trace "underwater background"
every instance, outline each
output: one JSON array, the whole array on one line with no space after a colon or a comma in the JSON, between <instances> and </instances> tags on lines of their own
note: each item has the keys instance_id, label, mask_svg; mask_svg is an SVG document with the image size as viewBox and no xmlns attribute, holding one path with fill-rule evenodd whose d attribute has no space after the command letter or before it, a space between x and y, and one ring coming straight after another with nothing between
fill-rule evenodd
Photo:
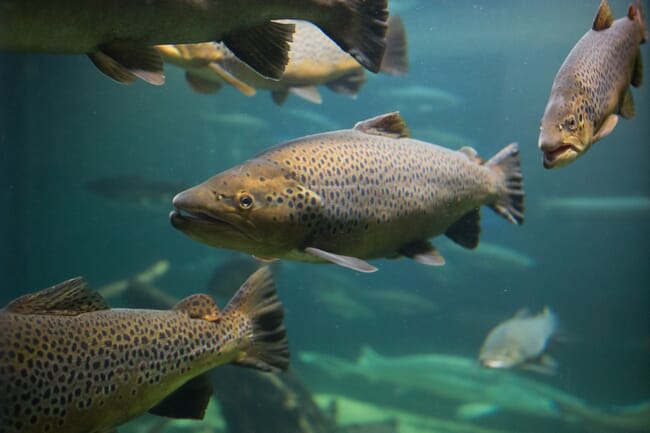
<instances>
[{"instance_id":1,"label":"underwater background","mask_svg":"<svg viewBox=\"0 0 650 433\"><path fill-rule=\"evenodd\" d=\"M614 132L571 166L550 171L543 169L537 142L539 124L555 74L573 45L590 26L599 1L506 1L405 0L388 2L392 12L402 15L409 40L410 71L406 77L370 76L356 99L322 89L323 105L315 105L290 95L283 106L275 105L265 90L250 99L229 86L209 97L191 92L180 69L166 64L166 84L159 88L139 82L129 86L117 85L98 72L85 56L0 54L0 199L4 207L0 219L0 306L18 296L82 274L94 288L134 275L163 258L171 267L156 285L175 298L206 290L214 269L234 255L196 242L171 227L168 216L172 204L106 200L84 186L97 178L135 175L190 186L239 163L271 145L308 134L352 127L357 121L399 109L414 137L455 149L468 144L486 159L511 141L520 144L526 195L525 225L516 228L488 210L482 210L482 243L507 249L464 251L441 237L434 242L448 262L444 267L429 268L405 259L372 261L381 270L369 276L331 265L281 262L276 276L278 291L287 311L286 321L292 355L308 350L354 360L365 345L385 356L438 353L475 357L489 329L525 306L534 312L550 305L560 318L560 339L550 349L560 368L554 376L517 372L602 406L633 404L650 399L650 213L647 202L650 192L650 95L647 70L643 87L632 89L637 117L620 121ZM292 365L314 392L343 393L354 398L419 414L454 418L453 411L436 410L437 399L361 380L337 380L293 356ZM496 413L471 422L513 431L590 431L584 426ZM645 205L589 211L549 206L552 199L575 198L645 197ZM371 292L412 294L425 301L427 308L401 307L396 300L372 298ZM611 0L616 18L626 14L627 1ZM646 63L650 58L650 43L641 46ZM136 431L138 420L119 431Z\"/></svg>"}]
</instances>

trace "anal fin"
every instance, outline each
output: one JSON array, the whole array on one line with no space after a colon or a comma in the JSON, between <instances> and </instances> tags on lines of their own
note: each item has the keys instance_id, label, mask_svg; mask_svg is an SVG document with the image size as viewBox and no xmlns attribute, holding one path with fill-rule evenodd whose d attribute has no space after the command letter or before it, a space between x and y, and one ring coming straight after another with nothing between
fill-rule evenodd
<instances>
[{"instance_id":1,"label":"anal fin","mask_svg":"<svg viewBox=\"0 0 650 433\"><path fill-rule=\"evenodd\" d=\"M128 41L116 41L101 46L98 52L88 54L91 60L99 69L111 78L120 83L128 84L134 81L136 77L154 85L160 85L164 84L165 78L163 71L163 61L160 53L152 46L141 45Z\"/></svg>"},{"instance_id":2,"label":"anal fin","mask_svg":"<svg viewBox=\"0 0 650 433\"><path fill-rule=\"evenodd\" d=\"M149 410L150 414L172 418L189 419L203 419L206 408L213 393L210 373L207 372L191 379L161 401L155 406Z\"/></svg>"},{"instance_id":3,"label":"anal fin","mask_svg":"<svg viewBox=\"0 0 650 433\"><path fill-rule=\"evenodd\" d=\"M377 271L377 268L373 266L361 259L329 252L313 247L307 247L304 251L326 261L361 272L368 273Z\"/></svg>"},{"instance_id":4,"label":"anal fin","mask_svg":"<svg viewBox=\"0 0 650 433\"><path fill-rule=\"evenodd\" d=\"M403 255L412 259L421 264L429 266L441 266L445 264L445 259L430 242L425 240L410 243L400 248L398 252Z\"/></svg>"},{"instance_id":5,"label":"anal fin","mask_svg":"<svg viewBox=\"0 0 650 433\"><path fill-rule=\"evenodd\" d=\"M326 86L331 90L339 94L356 95L360 90L367 80L366 73L362 68L358 68L347 74L326 83Z\"/></svg>"},{"instance_id":6,"label":"anal fin","mask_svg":"<svg viewBox=\"0 0 650 433\"><path fill-rule=\"evenodd\" d=\"M445 233L447 237L464 248L473 249L477 247L480 239L480 209L476 208L464 215L451 226L449 227Z\"/></svg>"},{"instance_id":7,"label":"anal fin","mask_svg":"<svg viewBox=\"0 0 650 433\"><path fill-rule=\"evenodd\" d=\"M322 104L322 98L318 90L315 86L304 86L302 87L293 87L289 88L289 91L299 97L309 102L316 104Z\"/></svg>"},{"instance_id":8,"label":"anal fin","mask_svg":"<svg viewBox=\"0 0 650 433\"><path fill-rule=\"evenodd\" d=\"M631 85L635 87L639 87L642 85L643 77L643 64L640 46L637 50L636 58L631 80Z\"/></svg>"},{"instance_id":9,"label":"anal fin","mask_svg":"<svg viewBox=\"0 0 650 433\"><path fill-rule=\"evenodd\" d=\"M218 92L221 88L222 84L216 81L211 81L190 72L186 72L185 77L188 84L195 92L203 94L210 94Z\"/></svg>"},{"instance_id":10,"label":"anal fin","mask_svg":"<svg viewBox=\"0 0 650 433\"><path fill-rule=\"evenodd\" d=\"M287 97L289 93L287 89L282 89L280 90L275 90L271 92L272 99L275 104L277 105L281 105L285 102Z\"/></svg>"},{"instance_id":11,"label":"anal fin","mask_svg":"<svg viewBox=\"0 0 650 433\"><path fill-rule=\"evenodd\" d=\"M296 25L270 21L261 25L227 35L223 40L224 44L240 59L264 77L277 80L281 77L289 58L289 42L291 42L293 33Z\"/></svg>"}]
</instances>

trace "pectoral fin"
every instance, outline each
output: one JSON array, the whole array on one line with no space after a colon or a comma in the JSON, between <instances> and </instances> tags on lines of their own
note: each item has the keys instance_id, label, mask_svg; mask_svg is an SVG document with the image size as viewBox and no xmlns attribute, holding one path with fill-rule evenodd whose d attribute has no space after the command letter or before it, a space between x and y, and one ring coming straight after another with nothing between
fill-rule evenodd
<instances>
[{"instance_id":1,"label":"pectoral fin","mask_svg":"<svg viewBox=\"0 0 650 433\"><path fill-rule=\"evenodd\" d=\"M326 261L361 272L368 273L377 271L377 268L373 266L361 259L353 257L341 255L329 252L313 247L307 247L304 251Z\"/></svg>"},{"instance_id":2,"label":"pectoral fin","mask_svg":"<svg viewBox=\"0 0 650 433\"><path fill-rule=\"evenodd\" d=\"M165 78L163 71L163 61L159 52L152 46L147 46L141 45L127 41L116 41L109 44L102 45L98 52L88 54L91 60L100 70L111 78L120 83L127 84L132 83L136 77L154 85L160 85L164 84Z\"/></svg>"},{"instance_id":3,"label":"pectoral fin","mask_svg":"<svg viewBox=\"0 0 650 433\"><path fill-rule=\"evenodd\" d=\"M190 380L149 410L149 413L160 416L184 419L203 419L210 398L213 393L210 372L200 375Z\"/></svg>"},{"instance_id":4,"label":"pectoral fin","mask_svg":"<svg viewBox=\"0 0 650 433\"><path fill-rule=\"evenodd\" d=\"M188 84L195 92L203 94L209 94L218 92L221 89L222 85L221 83L214 81L210 81L204 78L190 72L186 72L185 77Z\"/></svg>"},{"instance_id":5,"label":"pectoral fin","mask_svg":"<svg viewBox=\"0 0 650 433\"><path fill-rule=\"evenodd\" d=\"M618 116L614 114L610 114L605 120L598 131L593 137L592 143L600 140L611 133L614 129L618 121Z\"/></svg>"},{"instance_id":6,"label":"pectoral fin","mask_svg":"<svg viewBox=\"0 0 650 433\"><path fill-rule=\"evenodd\" d=\"M630 88L628 87L624 95L622 103L619 111L622 117L629 119L635 117L635 110L633 98Z\"/></svg>"},{"instance_id":7,"label":"pectoral fin","mask_svg":"<svg viewBox=\"0 0 650 433\"><path fill-rule=\"evenodd\" d=\"M295 24L287 24L270 21L261 25L228 35L223 40L224 44L240 59L264 77L277 80L281 77L289 58L289 47L295 28Z\"/></svg>"},{"instance_id":8,"label":"pectoral fin","mask_svg":"<svg viewBox=\"0 0 650 433\"><path fill-rule=\"evenodd\" d=\"M216 62L211 62L208 67L213 70L222 79L229 84L234 87L242 93L247 96L254 96L256 92L254 88L240 80L236 77L229 71L222 67Z\"/></svg>"}]
</instances>

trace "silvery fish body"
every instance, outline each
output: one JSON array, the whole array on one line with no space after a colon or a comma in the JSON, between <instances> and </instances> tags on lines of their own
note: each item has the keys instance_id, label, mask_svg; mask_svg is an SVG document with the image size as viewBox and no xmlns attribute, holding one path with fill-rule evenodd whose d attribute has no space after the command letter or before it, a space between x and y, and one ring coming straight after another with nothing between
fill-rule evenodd
<instances>
[{"instance_id":1,"label":"silvery fish body","mask_svg":"<svg viewBox=\"0 0 650 433\"><path fill-rule=\"evenodd\" d=\"M533 316L523 311L496 326L488 335L480 351L479 358L481 365L492 368L510 368L523 365L528 362L538 361L544 354L549 341L557 331L558 321L557 317L547 306L542 313Z\"/></svg>"},{"instance_id":2,"label":"silvery fish body","mask_svg":"<svg viewBox=\"0 0 650 433\"><path fill-rule=\"evenodd\" d=\"M208 295L193 295L181 301L170 310L110 309L98 293L90 291L79 277L48 289L18 298L0 312L0 433L103 433L145 412L180 418L202 418L211 393L209 386L199 386L201 374L219 365L233 363L269 370L287 369L288 355L282 310L267 269L261 269L248 279L222 313Z\"/></svg>"},{"instance_id":3,"label":"silvery fish body","mask_svg":"<svg viewBox=\"0 0 650 433\"><path fill-rule=\"evenodd\" d=\"M319 134L294 140L273 148L238 166L217 175L203 183L177 195L173 202L177 210L170 215L172 224L191 237L214 246L247 252L261 258L279 258L316 262L330 262L367 272L376 270L363 259L406 256L428 265L444 264L442 257L429 242L429 238L444 233L463 246L473 248L477 245L480 231L478 207L488 205L514 224L523 221L523 193L517 145L509 145L485 163L469 147L456 151L409 138L403 119L395 112L357 123L354 129Z\"/></svg>"}]
</instances>

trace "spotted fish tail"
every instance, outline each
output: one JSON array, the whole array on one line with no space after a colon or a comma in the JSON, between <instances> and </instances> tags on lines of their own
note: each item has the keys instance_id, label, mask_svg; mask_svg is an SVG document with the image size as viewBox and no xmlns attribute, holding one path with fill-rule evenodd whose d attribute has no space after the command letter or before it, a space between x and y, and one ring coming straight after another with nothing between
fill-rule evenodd
<instances>
[{"instance_id":1,"label":"spotted fish tail","mask_svg":"<svg viewBox=\"0 0 650 433\"><path fill-rule=\"evenodd\" d=\"M233 297L224 311L224 315L236 311L246 316L252 322L252 333L248 345L242 349L240 355L235 363L242 366L255 368L265 371L283 371L287 369L289 364L289 352L285 326L283 325L284 309L279 299L268 267L262 267L250 276Z\"/></svg>"},{"instance_id":2,"label":"spotted fish tail","mask_svg":"<svg viewBox=\"0 0 650 433\"><path fill-rule=\"evenodd\" d=\"M497 200L490 207L513 224L522 224L524 220L523 214L524 210L524 201L523 178L521 170L519 149L517 143L511 143L505 147L485 163L485 166L490 168L503 177L504 185Z\"/></svg>"}]
</instances>

